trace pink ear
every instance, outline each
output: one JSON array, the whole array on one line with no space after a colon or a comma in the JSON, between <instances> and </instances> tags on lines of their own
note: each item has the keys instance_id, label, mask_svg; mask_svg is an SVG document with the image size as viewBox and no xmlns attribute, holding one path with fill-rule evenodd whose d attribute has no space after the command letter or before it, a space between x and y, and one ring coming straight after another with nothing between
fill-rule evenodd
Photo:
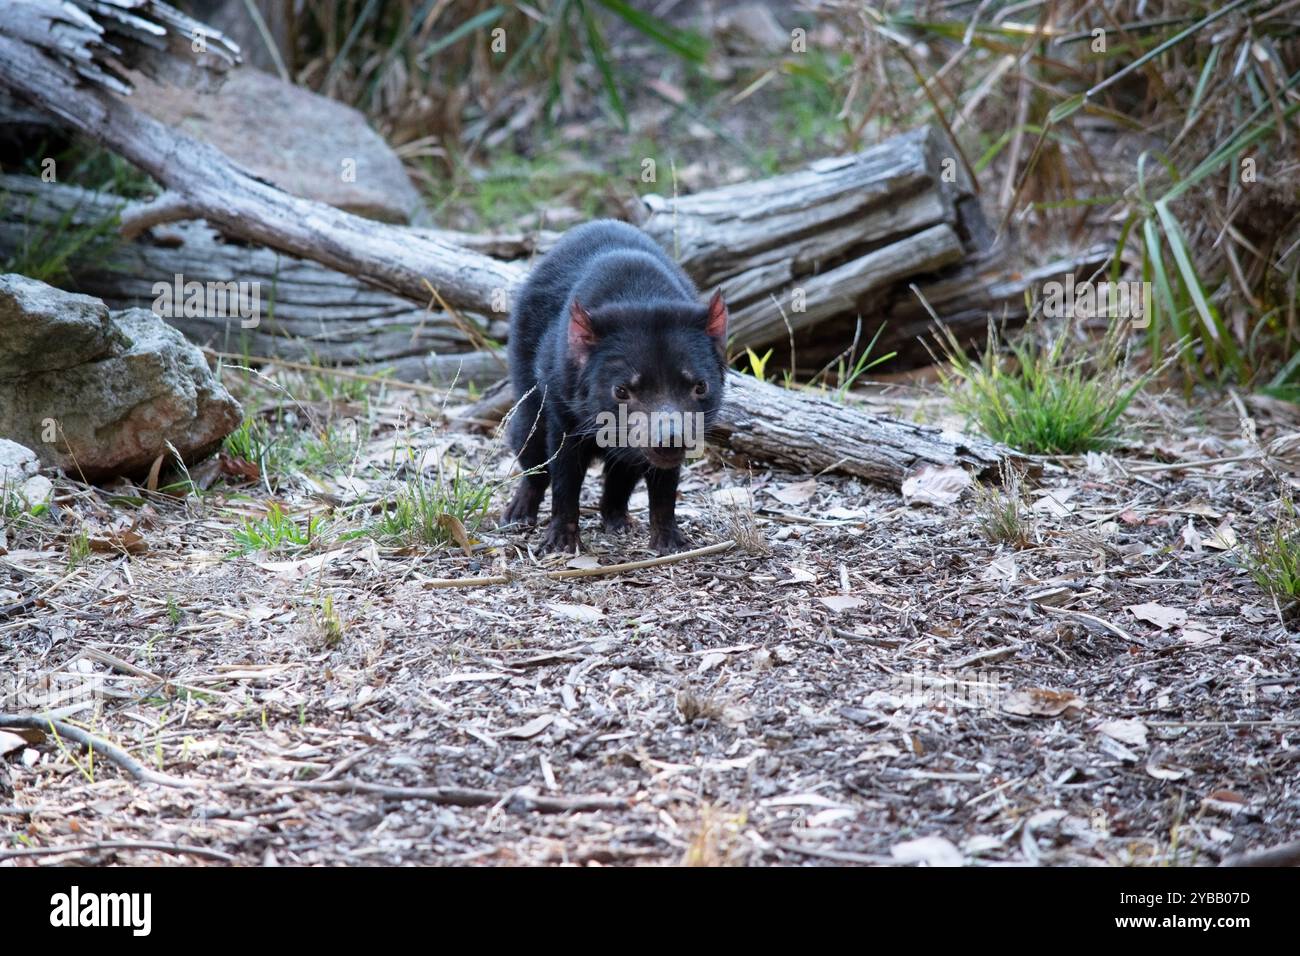
<instances>
[{"instance_id":1,"label":"pink ear","mask_svg":"<svg viewBox=\"0 0 1300 956\"><path fill-rule=\"evenodd\" d=\"M721 289L717 289L708 303L708 313L706 323L706 330L708 335L715 339L720 351L725 350L726 345L728 318L727 308L722 295Z\"/></svg>"},{"instance_id":2,"label":"pink ear","mask_svg":"<svg viewBox=\"0 0 1300 956\"><path fill-rule=\"evenodd\" d=\"M590 313L575 299L571 305L568 329L568 345L570 354L579 365L585 365L598 339L592 327Z\"/></svg>"}]
</instances>

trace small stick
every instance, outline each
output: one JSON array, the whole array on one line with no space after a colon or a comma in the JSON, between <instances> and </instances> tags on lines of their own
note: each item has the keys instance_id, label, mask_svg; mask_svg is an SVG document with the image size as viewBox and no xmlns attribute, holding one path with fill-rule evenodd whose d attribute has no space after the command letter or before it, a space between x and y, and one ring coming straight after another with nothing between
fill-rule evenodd
<instances>
[{"instance_id":1,"label":"small stick","mask_svg":"<svg viewBox=\"0 0 1300 956\"><path fill-rule=\"evenodd\" d=\"M720 543L686 551L644 560L591 568L553 570L545 573L545 578L557 580L609 575L673 563L689 559L721 553L729 550L735 546L734 539ZM448 588L489 586L509 583L513 578L501 575L466 578L439 578L421 579L420 583L427 588Z\"/></svg>"},{"instance_id":2,"label":"small stick","mask_svg":"<svg viewBox=\"0 0 1300 956\"><path fill-rule=\"evenodd\" d=\"M1219 865L1225 867L1289 867L1300 866L1300 841L1294 841L1262 850L1235 854L1224 859Z\"/></svg>"},{"instance_id":3,"label":"small stick","mask_svg":"<svg viewBox=\"0 0 1300 956\"><path fill-rule=\"evenodd\" d=\"M105 850L150 850L199 856L227 863L234 863L237 858L224 852L196 846L162 842L117 840L67 846L35 847L6 851L0 849L0 860L81 852L89 852Z\"/></svg>"},{"instance_id":4,"label":"small stick","mask_svg":"<svg viewBox=\"0 0 1300 956\"><path fill-rule=\"evenodd\" d=\"M133 778L139 781L174 787L192 787L193 783L151 770L138 762L123 750L83 730L65 722L45 717L0 713L0 727L10 727L51 731L58 736L90 748L124 770Z\"/></svg>"},{"instance_id":5,"label":"small stick","mask_svg":"<svg viewBox=\"0 0 1300 956\"><path fill-rule=\"evenodd\" d=\"M246 360L266 363L293 370L325 374L336 377L370 383L385 384L392 388L408 390L442 397L446 395L447 390L415 382L411 382L380 375L358 373L330 366L316 365L268 356L247 356L201 347L204 353L216 358L241 362Z\"/></svg>"},{"instance_id":6,"label":"small stick","mask_svg":"<svg viewBox=\"0 0 1300 956\"><path fill-rule=\"evenodd\" d=\"M151 227L171 222L201 218L201 212L186 198L176 193L168 191L151 200L131 203L124 207L119 214L119 234L123 239L132 240Z\"/></svg>"},{"instance_id":7,"label":"small stick","mask_svg":"<svg viewBox=\"0 0 1300 956\"><path fill-rule=\"evenodd\" d=\"M470 807L519 802L523 808L541 813L558 813L601 810L619 810L628 808L631 802L626 798L598 795L579 795L575 796L526 794L518 791L498 791L460 787L404 787L345 780L289 781L244 780L215 786L217 790L235 790L246 787L262 790L282 790L371 795L393 800L420 800L442 805Z\"/></svg>"}]
</instances>

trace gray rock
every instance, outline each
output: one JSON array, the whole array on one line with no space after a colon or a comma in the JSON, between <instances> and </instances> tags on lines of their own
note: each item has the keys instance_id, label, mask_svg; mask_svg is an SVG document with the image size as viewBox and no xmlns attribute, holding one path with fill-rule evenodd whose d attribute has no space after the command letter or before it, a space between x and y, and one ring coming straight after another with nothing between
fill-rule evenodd
<instances>
[{"instance_id":1,"label":"gray rock","mask_svg":"<svg viewBox=\"0 0 1300 956\"><path fill-rule=\"evenodd\" d=\"M103 302L90 296L70 293L21 276L0 277L0 380L74 367L105 354L117 344L122 346L126 341L115 335Z\"/></svg>"},{"instance_id":2,"label":"gray rock","mask_svg":"<svg viewBox=\"0 0 1300 956\"><path fill-rule=\"evenodd\" d=\"M154 83L143 77L138 79L130 104L159 120L220 149L240 165L291 194L319 201L370 218L397 223L423 223L424 207L400 160L358 110L255 69L245 67L232 69L218 91L199 95L188 89ZM345 161L351 161L351 181L345 180Z\"/></svg>"},{"instance_id":3,"label":"gray rock","mask_svg":"<svg viewBox=\"0 0 1300 956\"><path fill-rule=\"evenodd\" d=\"M40 464L35 454L31 449L0 437L0 495L4 496L6 514L9 509L10 502L16 500L22 507L31 508L47 503L53 493L53 485L48 479L39 474Z\"/></svg>"},{"instance_id":4,"label":"gray rock","mask_svg":"<svg viewBox=\"0 0 1300 956\"><path fill-rule=\"evenodd\" d=\"M0 276L0 435L33 449L43 466L62 468L69 475L97 481L120 475L137 476L146 472L159 454L169 454L169 442L188 464L211 454L243 418L239 405L213 376L201 352L151 312L139 308L111 314L99 300L58 290L19 275Z\"/></svg>"}]
</instances>

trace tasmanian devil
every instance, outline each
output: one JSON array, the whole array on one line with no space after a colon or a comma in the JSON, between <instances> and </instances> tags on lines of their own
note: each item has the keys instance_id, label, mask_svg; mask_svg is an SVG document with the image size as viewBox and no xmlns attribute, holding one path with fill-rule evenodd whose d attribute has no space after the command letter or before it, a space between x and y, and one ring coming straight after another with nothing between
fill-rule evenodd
<instances>
[{"instance_id":1,"label":"tasmanian devil","mask_svg":"<svg viewBox=\"0 0 1300 956\"><path fill-rule=\"evenodd\" d=\"M684 271L647 235L624 223L601 219L570 230L534 269L519 294L510 320L509 363L518 405L510 421L509 436L525 474L503 516L503 524L536 525L539 506L549 484L552 495L552 512L543 549L571 553L581 546L578 523L580 486L594 456L604 459L604 485L600 506L604 530L622 533L628 529L628 500L639 479L646 479L649 501L650 546L662 555L688 546L675 521L675 500L681 467L688 452L699 453L705 430L717 414L723 392L727 312L720 291L705 305Z\"/></svg>"}]
</instances>

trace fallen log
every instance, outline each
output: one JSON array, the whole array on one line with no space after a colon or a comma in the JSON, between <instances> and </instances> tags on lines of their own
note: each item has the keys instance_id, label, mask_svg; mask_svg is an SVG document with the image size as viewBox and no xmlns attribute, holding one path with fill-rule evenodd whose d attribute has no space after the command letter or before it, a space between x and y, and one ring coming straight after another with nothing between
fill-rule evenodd
<instances>
[{"instance_id":1,"label":"fallen log","mask_svg":"<svg viewBox=\"0 0 1300 956\"><path fill-rule=\"evenodd\" d=\"M1044 283L1068 276L1087 277L1110 262L1115 246L1100 244L1031 268L1013 268L1000 256L971 259L938 276L919 283L892 286L861 312L861 321L847 314L836 316L815 329L795 332L793 353L781 342L768 368L795 368L798 375L814 375L843 356L848 367L879 331L871 352L875 356L898 353L889 369L910 368L930 363L937 317L963 346L983 346L990 317L1005 329L1021 326L1029 314L1027 303L1041 296Z\"/></svg>"},{"instance_id":2,"label":"fallen log","mask_svg":"<svg viewBox=\"0 0 1300 956\"><path fill-rule=\"evenodd\" d=\"M710 445L803 473L835 472L895 488L924 465L964 467L980 478L997 480L1005 463L1028 464L1027 459L1010 448L979 437L872 414L807 390L783 388L731 370L727 375L725 400L709 436ZM508 382L503 381L487 390L477 402L459 411L461 422L482 427L500 421L516 400Z\"/></svg>"},{"instance_id":3,"label":"fallen log","mask_svg":"<svg viewBox=\"0 0 1300 956\"><path fill-rule=\"evenodd\" d=\"M352 362L412 357L426 333L433 348L466 349L466 321L488 328L508 314L510 293L526 271L524 264L500 260L466 237L434 230L410 230L380 224L284 193L244 169L224 153L153 119L131 106L127 88L96 86L70 64L109 62L111 51L89 31L51 48L39 31L19 30L13 13L0 9L0 87L135 163L168 190L154 201L123 210L123 230L129 237L180 219L205 218L223 235L313 261L426 307L435 299L406 353L399 352L391 313L364 333L348 311L358 296L323 300L315 314L294 314L292 296L280 317L297 325L242 338L253 348L270 348L281 357L304 358L289 341L309 336L323 360ZM704 289L721 286L731 306L733 349L765 345L839 317L857 317L866 303L913 281L921 281L989 246L988 231L958 152L939 130L925 126L849 156L820 160L792 173L674 198L651 196L638 201L631 217L673 253ZM252 281L272 268L249 253L244 268L227 253L204 263L214 243L191 231L192 252L172 257L194 281ZM50 31L64 13L55 0L23 0L18 8L45 20ZM143 304L119 298L133 291L108 284L88 291L120 306ZM155 258L142 262L150 287L159 277ZM215 343L208 328L204 344L229 348L232 334ZM150 0L146 13L166 6ZM332 323L353 324L334 333Z\"/></svg>"},{"instance_id":4,"label":"fallen log","mask_svg":"<svg viewBox=\"0 0 1300 956\"><path fill-rule=\"evenodd\" d=\"M741 350L779 341L838 316L855 317L870 300L909 281L927 277L977 252L1000 257L1000 251L989 251L991 237L975 196L975 189L949 140L935 127L924 127L895 136L852 156L823 159L795 172L668 199L653 195L644 197L633 215L643 229L670 251L704 290L721 286L729 306L733 347Z\"/></svg>"},{"instance_id":5,"label":"fallen log","mask_svg":"<svg viewBox=\"0 0 1300 956\"><path fill-rule=\"evenodd\" d=\"M287 194L248 172L215 147L198 141L147 116L110 90L121 88L96 81L85 65L104 75L115 52L101 33L85 27L69 34L69 6L54 0L26 0L0 7L0 84L16 97L58 119L63 126L117 153L151 176L168 191L157 203L175 215L205 218L226 234L312 260L335 270L363 277L368 283L422 304L429 300L431 285L449 307L484 314L508 314L508 294L524 272L522 267L476 253L427 231L402 230ZM165 20L149 21L143 17L167 5L150 0L134 17L152 26L165 40L176 31Z\"/></svg>"},{"instance_id":6,"label":"fallen log","mask_svg":"<svg viewBox=\"0 0 1300 956\"><path fill-rule=\"evenodd\" d=\"M154 307L158 282L170 288L178 275L185 281L257 283L260 315L255 325L248 328L238 315L168 315L166 320L198 345L221 351L314 363L356 365L361 370L392 368L398 377L422 380L436 369L455 365L435 358L480 348L486 340L504 337L506 319L461 311L456 317L413 305L409 299L371 287L356 277L263 247L228 242L205 221L172 222L134 241L103 242L84 247L69 262L75 290L102 299L114 309ZM111 232L116 221L133 208L120 197L18 175L0 175L0 263L31 246L55 246L60 231ZM499 364L486 382L501 376Z\"/></svg>"}]
</instances>

